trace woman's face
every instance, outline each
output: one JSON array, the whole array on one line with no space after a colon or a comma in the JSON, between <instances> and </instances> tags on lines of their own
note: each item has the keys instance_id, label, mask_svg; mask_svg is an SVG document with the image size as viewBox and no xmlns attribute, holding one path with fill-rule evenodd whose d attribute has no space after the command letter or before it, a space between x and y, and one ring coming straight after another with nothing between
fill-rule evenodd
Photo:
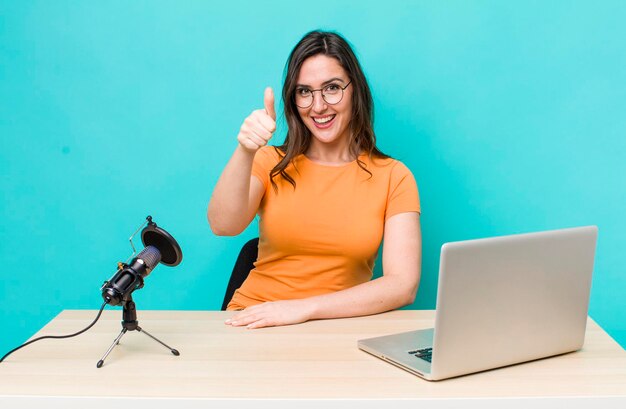
<instances>
[{"instance_id":1,"label":"woman's face","mask_svg":"<svg viewBox=\"0 0 626 409\"><path fill-rule=\"evenodd\" d=\"M315 139L324 144L340 144L349 140L350 135L349 126L352 114L352 83L343 92L342 100L335 104L330 104L323 99L320 91L313 92L313 104L307 108L297 107L300 117ZM307 59L303 62L297 79L296 94L304 89L312 90L327 89L331 92L338 92L340 96L342 91L338 87L343 88L349 84L350 80L347 74L336 59L322 54L318 54Z\"/></svg>"}]
</instances>

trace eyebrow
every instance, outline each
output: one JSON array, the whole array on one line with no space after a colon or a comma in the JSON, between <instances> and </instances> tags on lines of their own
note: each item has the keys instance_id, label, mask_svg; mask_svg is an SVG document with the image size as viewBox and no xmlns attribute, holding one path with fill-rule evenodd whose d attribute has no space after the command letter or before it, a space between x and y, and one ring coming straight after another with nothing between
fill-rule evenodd
<instances>
[{"instance_id":1,"label":"eyebrow","mask_svg":"<svg viewBox=\"0 0 626 409\"><path fill-rule=\"evenodd\" d=\"M322 87L330 83L335 81L339 81L343 83L345 83L345 81L343 79L336 77L333 78L323 82L321 85L322 85ZM311 88L311 86L304 84L296 84L296 87L304 87Z\"/></svg>"}]
</instances>

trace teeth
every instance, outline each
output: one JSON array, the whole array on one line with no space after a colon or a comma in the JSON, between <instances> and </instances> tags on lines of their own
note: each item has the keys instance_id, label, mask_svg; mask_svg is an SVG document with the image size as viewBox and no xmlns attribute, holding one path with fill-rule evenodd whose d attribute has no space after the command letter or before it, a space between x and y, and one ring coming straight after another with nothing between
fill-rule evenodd
<instances>
[{"instance_id":1,"label":"teeth","mask_svg":"<svg viewBox=\"0 0 626 409\"><path fill-rule=\"evenodd\" d=\"M333 119L335 115L331 115L323 118L313 118L313 119L316 123L323 124L328 122Z\"/></svg>"}]
</instances>

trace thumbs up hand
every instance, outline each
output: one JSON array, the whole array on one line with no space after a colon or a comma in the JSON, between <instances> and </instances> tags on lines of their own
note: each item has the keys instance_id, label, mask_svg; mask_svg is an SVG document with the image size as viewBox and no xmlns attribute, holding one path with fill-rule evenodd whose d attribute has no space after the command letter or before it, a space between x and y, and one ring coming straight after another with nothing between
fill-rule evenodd
<instances>
[{"instance_id":1,"label":"thumbs up hand","mask_svg":"<svg viewBox=\"0 0 626 409\"><path fill-rule=\"evenodd\" d=\"M257 150L266 145L276 129L276 114L274 106L274 94L271 87L266 87L264 95L264 109L259 109L254 111L244 120L237 138L240 145L248 152L255 153Z\"/></svg>"}]
</instances>

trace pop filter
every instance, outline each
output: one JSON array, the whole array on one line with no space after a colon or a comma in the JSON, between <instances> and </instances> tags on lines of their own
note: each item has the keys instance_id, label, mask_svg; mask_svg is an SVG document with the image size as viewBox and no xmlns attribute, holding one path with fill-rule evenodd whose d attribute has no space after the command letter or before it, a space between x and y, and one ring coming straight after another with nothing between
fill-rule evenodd
<instances>
[{"instance_id":1,"label":"pop filter","mask_svg":"<svg viewBox=\"0 0 626 409\"><path fill-rule=\"evenodd\" d=\"M145 247L152 246L158 249L161 254L161 263L168 266L177 266L182 260L182 251L176 240L166 231L153 222L151 217L147 216L148 224L141 232L141 239Z\"/></svg>"},{"instance_id":2,"label":"pop filter","mask_svg":"<svg viewBox=\"0 0 626 409\"><path fill-rule=\"evenodd\" d=\"M102 296L107 303L113 306L122 304L130 298L132 292L144 287L144 280L160 262L168 266L177 266L182 260L182 251L176 240L167 232L152 221L152 216L146 216L147 223L141 232L141 238L145 248L136 255L132 240L139 228L129 240L133 249L132 260L126 263L118 263L118 270L111 279L105 282L101 288Z\"/></svg>"},{"instance_id":3,"label":"pop filter","mask_svg":"<svg viewBox=\"0 0 626 409\"><path fill-rule=\"evenodd\" d=\"M0 358L0 362L14 352L36 341L48 338L67 338L79 335L91 328L98 320L107 304L113 306L122 305L123 313L122 330L101 360L97 364L98 369L102 366L106 358L127 331L137 330L144 333L157 342L169 349L172 354L178 356L179 352L148 333L138 325L136 306L132 298L133 291L144 287L144 278L149 275L159 262L168 266L177 266L182 260L182 251L176 240L167 232L153 222L151 216L146 216L147 224L141 232L141 238L145 248L137 254L132 240L145 222L137 229L129 239L133 252L129 263L118 262L118 269L111 279L105 281L101 288L102 296L104 301L94 321L86 328L73 334L58 336L44 336L33 339L10 351Z\"/></svg>"}]
</instances>

